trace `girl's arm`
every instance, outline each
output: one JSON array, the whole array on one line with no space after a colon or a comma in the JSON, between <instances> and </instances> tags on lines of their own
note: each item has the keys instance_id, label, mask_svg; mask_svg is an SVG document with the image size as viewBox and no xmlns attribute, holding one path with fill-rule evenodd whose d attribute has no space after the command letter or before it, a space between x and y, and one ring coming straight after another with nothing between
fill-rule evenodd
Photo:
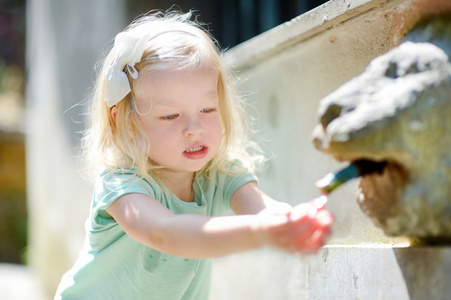
<instances>
[{"instance_id":1,"label":"girl's arm","mask_svg":"<svg viewBox=\"0 0 451 300\"><path fill-rule=\"evenodd\" d=\"M187 258L205 258L225 255L259 248L266 245L276 247L291 252L299 252L296 244L299 239L304 240L307 233L312 232L312 228L317 226L314 218L306 212L298 213L295 217L284 214L266 214L214 217L183 214L175 215L156 200L142 194L127 194L115 200L106 211L113 217L129 236L142 243L159 251ZM242 190L247 184L236 191ZM249 193L243 189L241 192Z\"/></svg>"},{"instance_id":2,"label":"girl's arm","mask_svg":"<svg viewBox=\"0 0 451 300\"><path fill-rule=\"evenodd\" d=\"M157 250L174 255L190 258L203 258L219 256L258 248L265 245L264 234L264 227L276 227L287 222L287 216L274 216L263 221L261 217L255 216L240 216L208 217L196 215L182 214L175 215L155 199L142 194L127 194L114 201L106 211L113 217L127 234L139 242Z\"/></svg>"}]
</instances>

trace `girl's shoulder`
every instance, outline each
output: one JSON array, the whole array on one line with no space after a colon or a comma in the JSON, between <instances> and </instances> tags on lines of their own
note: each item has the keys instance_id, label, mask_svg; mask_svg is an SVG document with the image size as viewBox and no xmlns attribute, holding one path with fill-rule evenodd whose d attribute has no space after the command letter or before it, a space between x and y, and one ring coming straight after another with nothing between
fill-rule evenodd
<instances>
[{"instance_id":1,"label":"girl's shoulder","mask_svg":"<svg viewBox=\"0 0 451 300\"><path fill-rule=\"evenodd\" d=\"M137 193L146 195L155 198L160 193L156 184L152 184L149 180L139 175L136 169L131 168L127 169L121 168L116 169L112 169L104 170L98 177L94 189L92 208L95 221L98 224L97 216L103 217L110 219L109 215L105 213L106 209L118 198L126 194Z\"/></svg>"},{"instance_id":2,"label":"girl's shoulder","mask_svg":"<svg viewBox=\"0 0 451 300\"><path fill-rule=\"evenodd\" d=\"M131 181L129 180L140 181L142 180L156 182L154 178L149 174L146 177L139 173L138 169L134 167L128 168L111 168L103 170L98 176L98 180L106 182L112 181L111 182L119 181L117 182Z\"/></svg>"},{"instance_id":3,"label":"girl's shoulder","mask_svg":"<svg viewBox=\"0 0 451 300\"><path fill-rule=\"evenodd\" d=\"M113 168L104 170L100 173L97 179L96 186L97 193L99 193L129 190L144 190L154 189L157 185L156 183L150 175L148 178L143 176L139 173L137 168Z\"/></svg>"}]
</instances>

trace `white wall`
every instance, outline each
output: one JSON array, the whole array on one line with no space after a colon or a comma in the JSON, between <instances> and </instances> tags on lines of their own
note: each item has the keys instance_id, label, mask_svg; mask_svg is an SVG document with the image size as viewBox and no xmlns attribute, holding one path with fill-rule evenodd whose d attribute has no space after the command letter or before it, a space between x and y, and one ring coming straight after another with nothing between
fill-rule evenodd
<instances>
[{"instance_id":1,"label":"white wall","mask_svg":"<svg viewBox=\"0 0 451 300\"><path fill-rule=\"evenodd\" d=\"M399 8L393 4L380 8L379 1L347 1L354 6L348 8L345 1L332 1L299 17L291 22L280 26L232 49L227 54L227 58L235 65L239 75L245 81L239 86L243 94L249 93L247 100L255 108L249 110L258 120L256 127L262 137L264 147L269 155L274 155L267 170L260 174L262 186L267 193L280 200L294 204L304 202L320 194L314 183L329 172L342 166L331 157L321 153L314 148L311 139L312 132L318 121L317 110L319 100L352 78L362 72L373 58L384 53L392 47L391 19L384 16ZM353 182L331 194L328 206L335 214L337 218L332 243L379 243L386 237L362 214L356 203L354 193L357 183ZM357 3L366 7L366 12L360 15L361 6L354 7ZM335 16L339 22L334 19L326 21L324 16ZM266 50L267 45L271 45L271 49L266 53L260 53ZM348 19L342 20L343 15L347 15ZM289 40L285 41L281 36Z\"/></svg>"},{"instance_id":2,"label":"white wall","mask_svg":"<svg viewBox=\"0 0 451 300\"><path fill-rule=\"evenodd\" d=\"M63 272L71 267L81 247L84 237L84 222L87 218L92 191L92 187L82 178L76 160L78 140L80 136L75 133L83 129L83 105L94 77L93 68L105 45L120 30L125 26L124 1L115 0L89 1L28 0L27 5L27 68L28 72L26 98L27 110L26 146L27 152L27 194L29 210L29 235L28 258L30 264L47 293L52 296Z\"/></svg>"}]
</instances>

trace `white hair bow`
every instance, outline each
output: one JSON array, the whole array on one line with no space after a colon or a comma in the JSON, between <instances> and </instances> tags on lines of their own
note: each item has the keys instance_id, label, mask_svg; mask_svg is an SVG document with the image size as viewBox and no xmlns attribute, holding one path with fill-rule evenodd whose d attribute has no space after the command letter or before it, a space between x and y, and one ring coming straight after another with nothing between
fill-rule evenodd
<instances>
[{"instance_id":1,"label":"white hair bow","mask_svg":"<svg viewBox=\"0 0 451 300\"><path fill-rule=\"evenodd\" d=\"M114 46L112 51L115 51L115 58L112 64L108 68L106 73L105 88L105 99L109 107L112 107L122 100L131 90L130 84L123 68L126 68L134 80L138 77L138 72L134 66L136 63L140 62L148 40L148 35L143 35L137 36L132 34L131 32L123 32L116 35Z\"/></svg>"}]
</instances>

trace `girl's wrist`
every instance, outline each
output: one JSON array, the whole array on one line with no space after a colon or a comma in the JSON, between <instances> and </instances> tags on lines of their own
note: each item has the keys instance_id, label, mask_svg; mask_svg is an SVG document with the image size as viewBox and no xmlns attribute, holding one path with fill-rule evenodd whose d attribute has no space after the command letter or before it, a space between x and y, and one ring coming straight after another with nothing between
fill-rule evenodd
<instances>
[{"instance_id":1,"label":"girl's wrist","mask_svg":"<svg viewBox=\"0 0 451 300\"><path fill-rule=\"evenodd\" d=\"M264 232L264 214L260 214L254 215L252 215L252 220L250 225L250 229L252 237L252 239L257 249L266 245L265 241Z\"/></svg>"}]
</instances>

